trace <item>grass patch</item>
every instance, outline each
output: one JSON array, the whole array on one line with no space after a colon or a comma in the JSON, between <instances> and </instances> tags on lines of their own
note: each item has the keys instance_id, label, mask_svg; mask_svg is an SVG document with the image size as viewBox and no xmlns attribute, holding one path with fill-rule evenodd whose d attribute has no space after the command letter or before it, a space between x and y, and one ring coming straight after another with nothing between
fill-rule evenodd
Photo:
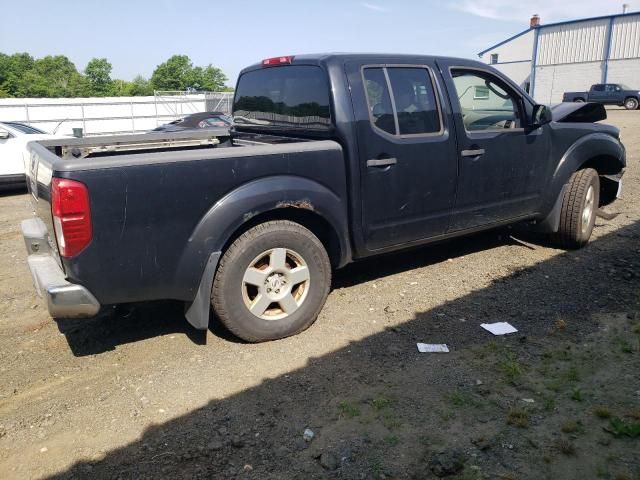
<instances>
[{"instance_id":1,"label":"grass patch","mask_svg":"<svg viewBox=\"0 0 640 480\"><path fill-rule=\"evenodd\" d=\"M632 438L640 438L640 422L632 422L624 420L618 417L613 417L610 421L608 428L604 429L608 432L617 437L622 437L624 436Z\"/></svg>"},{"instance_id":2,"label":"grass patch","mask_svg":"<svg viewBox=\"0 0 640 480\"><path fill-rule=\"evenodd\" d=\"M547 412L552 412L555 410L556 406L556 402L554 397L552 396L545 396L543 400L543 409Z\"/></svg>"},{"instance_id":3,"label":"grass patch","mask_svg":"<svg viewBox=\"0 0 640 480\"><path fill-rule=\"evenodd\" d=\"M620 352L628 354L633 353L634 349L632 345L627 339L619 337L616 337L613 342L616 347Z\"/></svg>"},{"instance_id":4,"label":"grass patch","mask_svg":"<svg viewBox=\"0 0 640 480\"><path fill-rule=\"evenodd\" d=\"M530 424L530 415L527 410L518 408L514 408L509 411L507 418L507 423L518 428L528 428Z\"/></svg>"},{"instance_id":5,"label":"grass patch","mask_svg":"<svg viewBox=\"0 0 640 480\"><path fill-rule=\"evenodd\" d=\"M338 413L341 418L352 418L356 417L360 415L360 411L357 405L347 401L343 401L338 404Z\"/></svg>"},{"instance_id":6,"label":"grass patch","mask_svg":"<svg viewBox=\"0 0 640 480\"><path fill-rule=\"evenodd\" d=\"M395 435L389 435L384 438L385 443L390 446L392 447L398 445L399 443L399 438Z\"/></svg>"},{"instance_id":7,"label":"grass patch","mask_svg":"<svg viewBox=\"0 0 640 480\"><path fill-rule=\"evenodd\" d=\"M497 368L502 374L505 381L513 385L518 385L521 381L522 377L525 372L525 366L519 362L515 355L511 354L507 354L505 359L497 363Z\"/></svg>"},{"instance_id":8,"label":"grass patch","mask_svg":"<svg viewBox=\"0 0 640 480\"><path fill-rule=\"evenodd\" d=\"M562 424L561 429L562 433L574 433L578 432L581 428L581 427L580 423L574 420L567 420Z\"/></svg>"},{"instance_id":9,"label":"grass patch","mask_svg":"<svg viewBox=\"0 0 640 480\"><path fill-rule=\"evenodd\" d=\"M393 411L388 409L383 411L381 417L382 417L382 421L385 427L390 430L397 428L399 428L402 424L397 414Z\"/></svg>"},{"instance_id":10,"label":"grass patch","mask_svg":"<svg viewBox=\"0 0 640 480\"><path fill-rule=\"evenodd\" d=\"M574 388L570 396L571 399L575 401L580 402L584 401L585 396L581 389L579 387L575 387L577 388Z\"/></svg>"},{"instance_id":11,"label":"grass patch","mask_svg":"<svg viewBox=\"0 0 640 480\"><path fill-rule=\"evenodd\" d=\"M574 444L569 440L565 438L561 438L556 441L555 445L558 451L565 455L570 456L575 455L576 452Z\"/></svg>"},{"instance_id":12,"label":"grass patch","mask_svg":"<svg viewBox=\"0 0 640 480\"><path fill-rule=\"evenodd\" d=\"M453 406L458 407L480 407L480 402L474 398L471 394L460 389L457 388L448 394L448 400Z\"/></svg>"},{"instance_id":13,"label":"grass patch","mask_svg":"<svg viewBox=\"0 0 640 480\"><path fill-rule=\"evenodd\" d=\"M580 381L580 377L579 372L576 366L572 366L568 369L567 374L567 379L571 382L576 382Z\"/></svg>"},{"instance_id":14,"label":"grass patch","mask_svg":"<svg viewBox=\"0 0 640 480\"><path fill-rule=\"evenodd\" d=\"M610 418L612 414L610 409L608 407L604 406L600 405L602 406L595 406L593 410L593 414L597 417L602 419L606 419Z\"/></svg>"},{"instance_id":15,"label":"grass patch","mask_svg":"<svg viewBox=\"0 0 640 480\"><path fill-rule=\"evenodd\" d=\"M370 401L370 405L376 410L379 411L390 408L394 403L394 401L386 397L381 396L383 397L378 397L374 398Z\"/></svg>"}]
</instances>

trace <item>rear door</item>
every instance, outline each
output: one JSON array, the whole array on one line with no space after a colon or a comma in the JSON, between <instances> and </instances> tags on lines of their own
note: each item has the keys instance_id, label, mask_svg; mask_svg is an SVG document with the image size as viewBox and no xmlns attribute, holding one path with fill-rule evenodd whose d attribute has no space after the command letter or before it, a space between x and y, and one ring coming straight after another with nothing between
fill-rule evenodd
<instances>
[{"instance_id":1,"label":"rear door","mask_svg":"<svg viewBox=\"0 0 640 480\"><path fill-rule=\"evenodd\" d=\"M604 84L597 84L593 85L588 94L588 101L591 101L601 103L607 103L607 94L606 89Z\"/></svg>"},{"instance_id":2,"label":"rear door","mask_svg":"<svg viewBox=\"0 0 640 480\"><path fill-rule=\"evenodd\" d=\"M450 231L472 229L531 215L538 207L550 164L549 139L542 129L528 130L527 114L523 96L494 72L475 67L461 66L450 60L439 60L445 83L451 99L458 140L459 178L456 201L451 221Z\"/></svg>"},{"instance_id":3,"label":"rear door","mask_svg":"<svg viewBox=\"0 0 640 480\"><path fill-rule=\"evenodd\" d=\"M455 194L457 171L455 139L448 123L450 112L433 64L413 65L365 64L351 61L346 67L356 121L361 181L363 229L367 250L378 250L443 234L447 229Z\"/></svg>"}]
</instances>

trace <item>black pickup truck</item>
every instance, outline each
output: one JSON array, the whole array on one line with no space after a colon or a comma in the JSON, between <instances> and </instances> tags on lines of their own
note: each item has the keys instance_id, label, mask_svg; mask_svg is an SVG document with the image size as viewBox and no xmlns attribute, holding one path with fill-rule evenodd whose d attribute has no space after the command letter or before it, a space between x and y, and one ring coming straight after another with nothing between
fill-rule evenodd
<instances>
[{"instance_id":1,"label":"black pickup truck","mask_svg":"<svg viewBox=\"0 0 640 480\"><path fill-rule=\"evenodd\" d=\"M640 103L640 90L636 89L635 90L621 84L593 84L588 92L565 92L563 96L563 102L590 102L599 103L605 105L612 105L623 106L629 110L637 110Z\"/></svg>"},{"instance_id":2,"label":"black pickup truck","mask_svg":"<svg viewBox=\"0 0 640 480\"><path fill-rule=\"evenodd\" d=\"M485 64L462 59L388 54L326 54L268 59L241 71L236 89L231 129L31 142L28 182L37 215L21 225L35 284L54 317L95 315L102 306L165 299L185 302L187 319L198 329L208 328L211 305L217 318L236 335L250 342L281 338L305 330L317 317L330 290L332 270L355 260L522 221L555 237L564 248L581 248L590 238L598 208L616 199L625 165L625 151L615 127L593 122L607 118L603 106L594 104L538 105L513 82Z\"/></svg>"}]
</instances>

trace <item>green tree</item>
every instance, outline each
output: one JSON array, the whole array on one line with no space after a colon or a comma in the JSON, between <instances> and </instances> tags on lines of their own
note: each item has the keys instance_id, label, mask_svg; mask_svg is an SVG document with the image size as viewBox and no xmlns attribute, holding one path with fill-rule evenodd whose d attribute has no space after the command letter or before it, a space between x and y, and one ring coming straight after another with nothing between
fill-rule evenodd
<instances>
[{"instance_id":1,"label":"green tree","mask_svg":"<svg viewBox=\"0 0 640 480\"><path fill-rule=\"evenodd\" d=\"M191 88L198 90L204 90L217 91L223 88L227 78L221 70L211 65L204 67L196 66L195 68L187 55L174 55L165 62L157 66L153 73L150 81L153 88L157 90L185 90Z\"/></svg>"},{"instance_id":2,"label":"green tree","mask_svg":"<svg viewBox=\"0 0 640 480\"><path fill-rule=\"evenodd\" d=\"M0 91L4 92L5 96L13 97L18 96L23 83L22 78L24 73L32 69L34 64L34 59L28 53L17 53L12 55L0 54Z\"/></svg>"},{"instance_id":3,"label":"green tree","mask_svg":"<svg viewBox=\"0 0 640 480\"><path fill-rule=\"evenodd\" d=\"M153 95L154 91L150 81L138 74L131 83L130 95L137 96Z\"/></svg>"},{"instance_id":4,"label":"green tree","mask_svg":"<svg viewBox=\"0 0 640 480\"><path fill-rule=\"evenodd\" d=\"M66 56L59 55L57 56L47 56L34 61L33 68L24 74L16 96L37 97L64 97L87 96L90 92L90 86L87 80L77 70L75 66Z\"/></svg>"},{"instance_id":5,"label":"green tree","mask_svg":"<svg viewBox=\"0 0 640 480\"><path fill-rule=\"evenodd\" d=\"M92 95L101 96L106 96L112 94L112 82L111 78L112 64L105 58L93 58L87 65L84 72L89 83Z\"/></svg>"}]
</instances>

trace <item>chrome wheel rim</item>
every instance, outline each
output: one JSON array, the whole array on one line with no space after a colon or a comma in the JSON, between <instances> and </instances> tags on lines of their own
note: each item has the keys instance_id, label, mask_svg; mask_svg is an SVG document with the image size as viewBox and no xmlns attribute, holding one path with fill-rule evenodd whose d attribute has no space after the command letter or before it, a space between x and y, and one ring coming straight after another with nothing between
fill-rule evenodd
<instances>
[{"instance_id":1,"label":"chrome wheel rim","mask_svg":"<svg viewBox=\"0 0 640 480\"><path fill-rule=\"evenodd\" d=\"M628 102L627 100L626 106L628 109L632 109L637 108L637 105L635 101L631 100L629 100Z\"/></svg>"},{"instance_id":2,"label":"chrome wheel rim","mask_svg":"<svg viewBox=\"0 0 640 480\"><path fill-rule=\"evenodd\" d=\"M307 298L310 287L310 274L308 266L301 255L291 249L283 248L275 248L266 251L257 256L249 265L245 271L242 282L242 293L244 304L252 314L264 320L279 320L287 317L297 311Z\"/></svg>"},{"instance_id":3,"label":"chrome wheel rim","mask_svg":"<svg viewBox=\"0 0 640 480\"><path fill-rule=\"evenodd\" d=\"M582 233L586 233L589 228L594 209L594 203L595 195L593 186L589 186L586 196L585 203L582 214Z\"/></svg>"}]
</instances>

